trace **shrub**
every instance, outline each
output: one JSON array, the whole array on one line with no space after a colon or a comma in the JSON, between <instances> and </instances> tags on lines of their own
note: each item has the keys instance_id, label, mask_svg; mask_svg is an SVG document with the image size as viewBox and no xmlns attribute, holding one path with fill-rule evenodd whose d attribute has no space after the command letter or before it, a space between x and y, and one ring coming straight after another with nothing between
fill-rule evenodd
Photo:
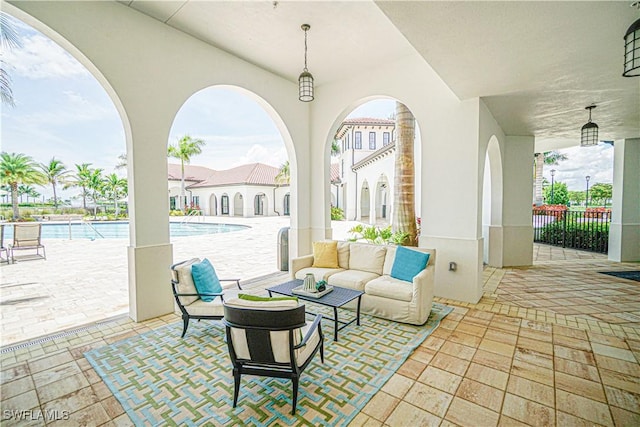
<instances>
[{"instance_id":1,"label":"shrub","mask_svg":"<svg viewBox=\"0 0 640 427\"><path fill-rule=\"evenodd\" d=\"M401 231L393 232L390 225L384 228L379 228L375 226L370 226L366 227L361 224L358 224L348 231L353 235L347 239L351 241L365 240L370 243L377 244L393 244L402 245L409 236L409 234Z\"/></svg>"},{"instance_id":2,"label":"shrub","mask_svg":"<svg viewBox=\"0 0 640 427\"><path fill-rule=\"evenodd\" d=\"M331 220L344 220L344 211L340 208L332 206L331 209Z\"/></svg>"},{"instance_id":3,"label":"shrub","mask_svg":"<svg viewBox=\"0 0 640 427\"><path fill-rule=\"evenodd\" d=\"M597 223L594 230L594 224L587 222L579 222L571 220L564 222L556 222L546 225L542 230L541 238L543 242L555 244L562 244L567 247L578 249L590 250L594 250L608 247L609 231L609 222Z\"/></svg>"}]
</instances>

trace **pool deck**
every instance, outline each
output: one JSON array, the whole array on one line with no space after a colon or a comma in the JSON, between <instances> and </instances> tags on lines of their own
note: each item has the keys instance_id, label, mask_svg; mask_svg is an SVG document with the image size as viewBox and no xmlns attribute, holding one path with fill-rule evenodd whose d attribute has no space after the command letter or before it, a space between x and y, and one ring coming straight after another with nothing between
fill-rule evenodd
<instances>
[{"instance_id":1,"label":"pool deck","mask_svg":"<svg viewBox=\"0 0 640 427\"><path fill-rule=\"evenodd\" d=\"M53 333L118 316L128 314L127 249L129 239L97 239L93 241L86 239L42 239L46 248L47 260L20 261L14 264L0 264L0 305L1 336L0 343L2 347ZM236 218L204 217L205 222L249 225L249 229L226 233L172 238L174 262L195 257L208 258L212 261L220 277L237 277L245 280L277 272L277 236L280 229L291 224L288 217Z\"/></svg>"}]
</instances>

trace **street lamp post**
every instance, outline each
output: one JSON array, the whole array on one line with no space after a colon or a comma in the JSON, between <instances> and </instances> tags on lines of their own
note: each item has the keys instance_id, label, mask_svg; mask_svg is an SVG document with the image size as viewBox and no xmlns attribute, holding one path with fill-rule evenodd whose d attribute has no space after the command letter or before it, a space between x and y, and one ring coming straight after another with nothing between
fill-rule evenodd
<instances>
[{"instance_id":1,"label":"street lamp post","mask_svg":"<svg viewBox=\"0 0 640 427\"><path fill-rule=\"evenodd\" d=\"M556 171L557 170L553 169L549 172L551 172L551 204L555 204L554 195L554 176Z\"/></svg>"},{"instance_id":2,"label":"street lamp post","mask_svg":"<svg viewBox=\"0 0 640 427\"><path fill-rule=\"evenodd\" d=\"M588 174L585 178L586 180L586 191L585 204L585 208L588 208L589 185L590 177Z\"/></svg>"}]
</instances>

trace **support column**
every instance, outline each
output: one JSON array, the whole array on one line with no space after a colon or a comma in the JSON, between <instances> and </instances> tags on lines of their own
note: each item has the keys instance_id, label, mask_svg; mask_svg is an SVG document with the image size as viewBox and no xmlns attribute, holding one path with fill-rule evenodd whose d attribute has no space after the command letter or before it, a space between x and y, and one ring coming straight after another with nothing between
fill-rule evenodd
<instances>
[{"instance_id":1,"label":"support column","mask_svg":"<svg viewBox=\"0 0 640 427\"><path fill-rule=\"evenodd\" d=\"M144 123L134 126L133 136L128 143L129 209L130 217L130 245L128 249L129 293L129 315L134 321L138 322L173 312L174 306L170 283L170 271L166 266L173 264L172 246L169 240L169 203L166 185L167 176L166 145L168 129L163 128L155 118L147 117Z\"/></svg>"},{"instance_id":2,"label":"support column","mask_svg":"<svg viewBox=\"0 0 640 427\"><path fill-rule=\"evenodd\" d=\"M640 138L615 141L614 145L613 190L612 219L610 226L608 259L617 262L629 262L640 261Z\"/></svg>"},{"instance_id":3,"label":"support column","mask_svg":"<svg viewBox=\"0 0 640 427\"><path fill-rule=\"evenodd\" d=\"M502 266L527 266L533 264L533 235L531 194L528 190L533 186L532 167L532 161L534 153L534 137L527 137L507 136L504 151L503 205L501 239Z\"/></svg>"}]
</instances>

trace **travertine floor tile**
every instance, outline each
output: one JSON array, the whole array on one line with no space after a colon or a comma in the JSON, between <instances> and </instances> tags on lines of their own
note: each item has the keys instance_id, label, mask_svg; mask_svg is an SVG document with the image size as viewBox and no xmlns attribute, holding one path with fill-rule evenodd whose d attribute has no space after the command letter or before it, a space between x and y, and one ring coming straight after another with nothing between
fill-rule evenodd
<instances>
[{"instance_id":1,"label":"travertine floor tile","mask_svg":"<svg viewBox=\"0 0 640 427\"><path fill-rule=\"evenodd\" d=\"M454 394L462 380L461 376L446 371L429 365L418 379L419 382L426 384L444 391L450 394Z\"/></svg>"},{"instance_id":2,"label":"travertine floor tile","mask_svg":"<svg viewBox=\"0 0 640 427\"><path fill-rule=\"evenodd\" d=\"M416 426L436 426L440 424L441 419L428 412L418 408L405 402L401 402L398 406L388 418L384 424L393 427Z\"/></svg>"},{"instance_id":3,"label":"travertine floor tile","mask_svg":"<svg viewBox=\"0 0 640 427\"><path fill-rule=\"evenodd\" d=\"M449 394L437 389L421 383L417 382L411 388L403 400L415 406L425 410L439 417L439 418L443 417L454 395Z\"/></svg>"},{"instance_id":4,"label":"travertine floor tile","mask_svg":"<svg viewBox=\"0 0 640 427\"><path fill-rule=\"evenodd\" d=\"M397 373L392 375L385 385L383 386L381 390L397 398L402 399L406 393L411 387L415 381Z\"/></svg>"},{"instance_id":5,"label":"travertine floor tile","mask_svg":"<svg viewBox=\"0 0 640 427\"><path fill-rule=\"evenodd\" d=\"M470 362L466 360L451 356L440 352L433 358L431 362L431 366L437 367L446 371L453 373L457 375L464 375L468 366Z\"/></svg>"},{"instance_id":6,"label":"travertine floor tile","mask_svg":"<svg viewBox=\"0 0 640 427\"><path fill-rule=\"evenodd\" d=\"M466 373L466 377L501 390L505 390L509 376L509 374L505 372L485 366L474 363L471 363Z\"/></svg>"},{"instance_id":7,"label":"travertine floor tile","mask_svg":"<svg viewBox=\"0 0 640 427\"><path fill-rule=\"evenodd\" d=\"M514 375L510 375L507 390L508 393L519 396L532 401L537 402L550 407L555 408L555 392L553 387L549 386Z\"/></svg>"},{"instance_id":8,"label":"travertine floor tile","mask_svg":"<svg viewBox=\"0 0 640 427\"><path fill-rule=\"evenodd\" d=\"M549 426L555 424L555 412L553 408L534 402L512 394L507 393L505 397L502 414L522 422L536 426Z\"/></svg>"},{"instance_id":9,"label":"travertine floor tile","mask_svg":"<svg viewBox=\"0 0 640 427\"><path fill-rule=\"evenodd\" d=\"M365 406L362 411L365 414L379 421L385 421L401 400L383 392L377 392Z\"/></svg>"},{"instance_id":10,"label":"travertine floor tile","mask_svg":"<svg viewBox=\"0 0 640 427\"><path fill-rule=\"evenodd\" d=\"M561 390L556 390L556 404L558 410L602 425L613 426L613 422L607 405L602 403Z\"/></svg>"},{"instance_id":11,"label":"travertine floor tile","mask_svg":"<svg viewBox=\"0 0 640 427\"><path fill-rule=\"evenodd\" d=\"M576 394L587 398L606 403L605 393L601 383L587 380L561 372L555 372L555 384L556 388L562 390Z\"/></svg>"},{"instance_id":12,"label":"travertine floor tile","mask_svg":"<svg viewBox=\"0 0 640 427\"><path fill-rule=\"evenodd\" d=\"M454 397L452 402L445 417L445 419L461 426L488 426L486 427L498 425L499 414L488 409L458 397Z\"/></svg>"},{"instance_id":13,"label":"travertine floor tile","mask_svg":"<svg viewBox=\"0 0 640 427\"><path fill-rule=\"evenodd\" d=\"M476 381L466 378L464 378L455 395L457 396L471 402L487 408L499 413L501 408L504 394L504 391L497 389Z\"/></svg>"}]
</instances>

